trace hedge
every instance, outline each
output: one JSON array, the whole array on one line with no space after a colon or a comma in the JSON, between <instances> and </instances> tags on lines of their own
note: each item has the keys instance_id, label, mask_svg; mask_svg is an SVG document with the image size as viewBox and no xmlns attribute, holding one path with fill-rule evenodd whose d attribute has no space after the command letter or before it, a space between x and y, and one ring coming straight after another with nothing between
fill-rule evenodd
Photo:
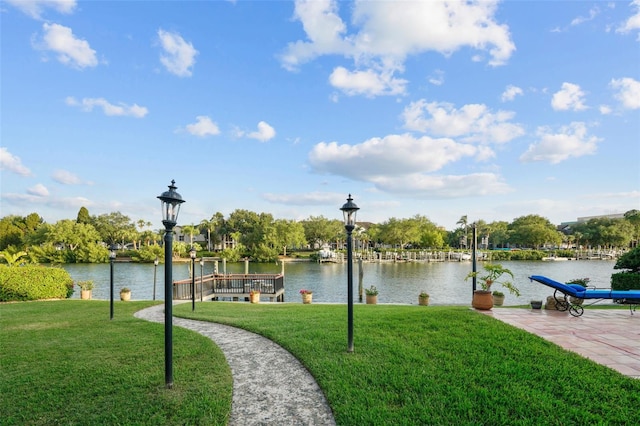
<instances>
[{"instance_id":1,"label":"hedge","mask_svg":"<svg viewBox=\"0 0 640 426\"><path fill-rule=\"evenodd\" d=\"M62 299L70 297L73 292L73 280L67 271L61 268L55 267L47 267L36 265L14 266L10 267L5 265L0 265L0 302L37 300L46 299Z\"/></svg>"},{"instance_id":2,"label":"hedge","mask_svg":"<svg viewBox=\"0 0 640 426\"><path fill-rule=\"evenodd\" d=\"M640 290L640 274L628 271L621 272L612 274L611 279L611 288L614 290Z\"/></svg>"}]
</instances>

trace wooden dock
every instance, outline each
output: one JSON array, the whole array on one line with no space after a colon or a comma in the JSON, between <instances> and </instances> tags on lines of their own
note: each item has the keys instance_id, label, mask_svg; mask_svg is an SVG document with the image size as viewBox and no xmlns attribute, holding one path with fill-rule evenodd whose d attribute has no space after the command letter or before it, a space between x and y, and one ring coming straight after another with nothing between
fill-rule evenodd
<instances>
[{"instance_id":1,"label":"wooden dock","mask_svg":"<svg viewBox=\"0 0 640 426\"><path fill-rule=\"evenodd\" d=\"M202 276L196 276L193 281L193 285L195 288L195 297L201 301L208 300L219 300L227 298L236 301L243 299L248 300L252 291L260 291L260 298L268 298L272 302L284 302L284 274L210 274ZM173 281L173 300L192 300L192 279Z\"/></svg>"}]
</instances>

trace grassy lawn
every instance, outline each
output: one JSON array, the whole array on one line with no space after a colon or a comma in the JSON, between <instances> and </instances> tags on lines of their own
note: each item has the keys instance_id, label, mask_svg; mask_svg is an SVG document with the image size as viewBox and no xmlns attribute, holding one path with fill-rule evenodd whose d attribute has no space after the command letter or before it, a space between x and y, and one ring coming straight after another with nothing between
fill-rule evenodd
<instances>
[{"instance_id":1,"label":"grassy lawn","mask_svg":"<svg viewBox=\"0 0 640 426\"><path fill-rule=\"evenodd\" d=\"M68 300L62 301L13 303L0 305L0 424L5 425L196 425L225 425L230 412L232 385L231 373L221 352L207 337L176 327L174 331L174 389L164 389L164 329L162 324L153 324L133 317L134 312L152 304L148 302L116 302L114 320L109 320L109 302Z\"/></svg>"},{"instance_id":2,"label":"grassy lawn","mask_svg":"<svg viewBox=\"0 0 640 426\"><path fill-rule=\"evenodd\" d=\"M562 349L540 338L464 307L354 305L354 333L355 353L347 354L347 321L345 305L210 303L199 304L193 316L189 305L177 306L173 313L183 316L221 322L257 332L277 342L295 355L312 373L325 393L339 425L508 424L530 425L549 424L628 424L640 418L640 382Z\"/></svg>"},{"instance_id":3,"label":"grassy lawn","mask_svg":"<svg viewBox=\"0 0 640 426\"><path fill-rule=\"evenodd\" d=\"M259 304L199 302L193 315L190 304L174 306L174 314L224 323L261 333L291 351L311 371L325 393L339 425L494 424L632 424L640 417L640 382L563 350L544 340L463 307L355 305L355 353L347 354L346 311L345 305ZM87 424L226 424L231 404L231 375L221 352L207 339L177 326L174 331L174 390L164 390L164 326L135 319L132 313L152 302L116 302L115 319L110 321L108 301L72 301L0 304L0 413L2 425Z\"/></svg>"}]
</instances>

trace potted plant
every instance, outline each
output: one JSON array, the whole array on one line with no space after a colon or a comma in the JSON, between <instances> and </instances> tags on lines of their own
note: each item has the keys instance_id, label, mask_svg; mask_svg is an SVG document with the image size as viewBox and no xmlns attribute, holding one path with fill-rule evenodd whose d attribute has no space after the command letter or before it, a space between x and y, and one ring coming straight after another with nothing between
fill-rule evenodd
<instances>
[{"instance_id":1,"label":"potted plant","mask_svg":"<svg viewBox=\"0 0 640 426\"><path fill-rule=\"evenodd\" d=\"M129 288L125 287L122 287L120 291L120 297L121 301L130 301L131 297L131 291Z\"/></svg>"},{"instance_id":2,"label":"potted plant","mask_svg":"<svg viewBox=\"0 0 640 426\"><path fill-rule=\"evenodd\" d=\"M365 289L366 297L366 304L377 304L378 289L373 285L369 287L371 288Z\"/></svg>"},{"instance_id":3,"label":"potted plant","mask_svg":"<svg viewBox=\"0 0 640 426\"><path fill-rule=\"evenodd\" d=\"M83 300L87 300L91 299L92 291L94 287L94 282L91 280L88 280L84 281L80 281L76 283L80 287L81 291L81 299Z\"/></svg>"},{"instance_id":4,"label":"potted plant","mask_svg":"<svg viewBox=\"0 0 640 426\"><path fill-rule=\"evenodd\" d=\"M504 302L505 296L505 294L497 290L492 292L492 294L493 302L494 306L502 306Z\"/></svg>"},{"instance_id":5,"label":"potted plant","mask_svg":"<svg viewBox=\"0 0 640 426\"><path fill-rule=\"evenodd\" d=\"M425 291L424 290L420 292L419 297L419 305L426 306L429 304L429 294Z\"/></svg>"},{"instance_id":6,"label":"potted plant","mask_svg":"<svg viewBox=\"0 0 640 426\"><path fill-rule=\"evenodd\" d=\"M530 303L532 309L541 309L542 307L542 300L531 300Z\"/></svg>"},{"instance_id":7,"label":"potted plant","mask_svg":"<svg viewBox=\"0 0 640 426\"><path fill-rule=\"evenodd\" d=\"M256 303L256 304L260 302L260 294L261 294L260 290L251 290L249 294L250 296L250 303Z\"/></svg>"},{"instance_id":8,"label":"potted plant","mask_svg":"<svg viewBox=\"0 0 640 426\"><path fill-rule=\"evenodd\" d=\"M493 296L491 292L491 286L494 284L499 284L513 294L519 296L520 292L511 281L501 279L502 276L506 275L514 278L513 273L508 269L499 264L487 263L483 265L484 272L478 271L469 273L465 279L476 277L480 282L482 290L475 290L473 297L472 306L477 309L482 310L490 310L493 306Z\"/></svg>"},{"instance_id":9,"label":"potted plant","mask_svg":"<svg viewBox=\"0 0 640 426\"><path fill-rule=\"evenodd\" d=\"M313 292L310 290L302 289L298 292L301 294L303 304L311 304L312 300Z\"/></svg>"}]
</instances>

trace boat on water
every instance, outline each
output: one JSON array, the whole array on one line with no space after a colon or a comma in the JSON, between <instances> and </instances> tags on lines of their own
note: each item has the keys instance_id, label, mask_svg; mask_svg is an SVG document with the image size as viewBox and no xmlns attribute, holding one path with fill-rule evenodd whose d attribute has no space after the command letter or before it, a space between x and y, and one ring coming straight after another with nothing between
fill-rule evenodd
<instances>
[{"instance_id":1,"label":"boat on water","mask_svg":"<svg viewBox=\"0 0 640 426\"><path fill-rule=\"evenodd\" d=\"M569 260L569 258L553 256L549 257L544 257L543 256L542 261L565 261Z\"/></svg>"}]
</instances>

